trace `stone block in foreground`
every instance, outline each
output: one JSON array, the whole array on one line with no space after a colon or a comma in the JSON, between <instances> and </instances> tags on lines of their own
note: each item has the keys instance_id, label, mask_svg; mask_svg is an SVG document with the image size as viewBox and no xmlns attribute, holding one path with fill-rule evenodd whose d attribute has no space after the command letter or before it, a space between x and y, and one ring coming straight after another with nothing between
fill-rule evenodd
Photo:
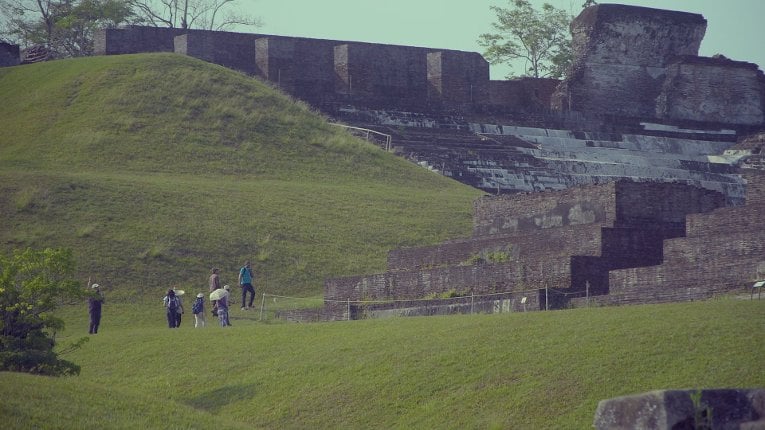
<instances>
[{"instance_id":1,"label":"stone block in foreground","mask_svg":"<svg viewBox=\"0 0 765 430\"><path fill-rule=\"evenodd\" d=\"M599 401L595 415L593 427L600 430L633 429L672 430L695 429L732 429L765 430L765 389L708 389L704 390L661 390Z\"/></svg>"}]
</instances>

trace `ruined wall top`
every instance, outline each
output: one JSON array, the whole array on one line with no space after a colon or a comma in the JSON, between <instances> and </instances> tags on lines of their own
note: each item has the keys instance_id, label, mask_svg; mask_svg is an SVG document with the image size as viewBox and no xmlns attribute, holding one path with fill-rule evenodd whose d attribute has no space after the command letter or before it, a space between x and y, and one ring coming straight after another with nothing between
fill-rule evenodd
<instances>
[{"instance_id":1,"label":"ruined wall top","mask_svg":"<svg viewBox=\"0 0 765 430\"><path fill-rule=\"evenodd\" d=\"M589 7L582 11L571 23L574 59L590 62L662 67L673 57L679 55L697 55L702 40L706 30L707 21L702 15L698 14L641 7L612 4L603 4Z\"/></svg>"},{"instance_id":2,"label":"ruined wall top","mask_svg":"<svg viewBox=\"0 0 765 430\"><path fill-rule=\"evenodd\" d=\"M656 182L623 181L571 188L564 190L525 194L486 196L474 201L474 236L487 236L525 232L543 229L588 224L597 224L607 227L639 227L650 230L659 230L673 234L680 234L685 230L685 216L692 213L703 213L726 206L725 196L718 192L680 183Z\"/></svg>"}]
</instances>

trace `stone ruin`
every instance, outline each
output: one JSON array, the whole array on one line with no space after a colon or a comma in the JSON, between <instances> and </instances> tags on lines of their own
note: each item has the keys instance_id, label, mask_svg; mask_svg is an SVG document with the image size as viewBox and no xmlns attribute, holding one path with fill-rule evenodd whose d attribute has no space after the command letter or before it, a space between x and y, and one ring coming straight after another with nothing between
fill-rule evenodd
<instances>
[{"instance_id":1,"label":"stone ruin","mask_svg":"<svg viewBox=\"0 0 765 430\"><path fill-rule=\"evenodd\" d=\"M101 30L96 36L95 52L106 55L143 52L178 52L242 71L265 80L320 109L338 121L391 136L392 151L434 171L493 194L552 190L622 180L673 181L720 192L733 204L743 203L744 184L736 170L758 154L735 145L747 136L765 128L765 79L756 64L697 56L707 21L697 14L611 4L589 6L571 24L575 59L567 80L542 79L490 80L488 64L479 53L452 50L255 34L139 27Z\"/></svg>"},{"instance_id":2,"label":"stone ruin","mask_svg":"<svg viewBox=\"0 0 765 430\"><path fill-rule=\"evenodd\" d=\"M688 429L725 429L758 430L765 429L765 389L704 389L702 390L660 390L636 395L626 396L601 401L596 410L593 427L598 430L625 429L681 430Z\"/></svg>"},{"instance_id":3,"label":"stone ruin","mask_svg":"<svg viewBox=\"0 0 765 430\"><path fill-rule=\"evenodd\" d=\"M618 305L707 299L749 287L765 259L765 231L761 227L761 215L765 209L765 172L754 170L744 173L747 186L746 203L739 206L729 206L721 193L683 184L622 181L550 192L485 197L475 202L473 236L432 246L392 250L388 256L388 270L383 273L326 280L324 309L281 313L282 318L306 321L483 312L487 313L547 310L602 305Z\"/></svg>"},{"instance_id":4,"label":"stone ruin","mask_svg":"<svg viewBox=\"0 0 765 430\"><path fill-rule=\"evenodd\" d=\"M470 110L488 102L489 86L489 63L478 53L450 50L257 34L248 34L214 31L135 27L101 30L96 36L95 53L105 55L146 52L176 52L232 68L268 81L284 91L319 108L332 111L336 106L349 104L369 107L419 111L429 111L441 109Z\"/></svg>"},{"instance_id":5,"label":"stone ruin","mask_svg":"<svg viewBox=\"0 0 765 430\"><path fill-rule=\"evenodd\" d=\"M95 53L106 55L145 52L177 52L235 69L266 81L324 111L331 119L387 135L392 143L388 149L427 168L498 196L476 202L474 236L430 247L390 251L386 273L330 280L325 283L325 308L313 314L293 313L284 317L320 320L447 312L541 310L597 304L619 304L701 299L743 287L755 274L755 267L764 261L763 234L758 218L763 208L762 166L762 133L765 128L765 77L756 64L697 55L708 22L699 14L611 4L589 6L571 24L574 58L572 69L564 81L545 79L489 80L488 63L478 52L255 34L139 27L101 30L96 36Z\"/></svg>"},{"instance_id":6,"label":"stone ruin","mask_svg":"<svg viewBox=\"0 0 765 430\"><path fill-rule=\"evenodd\" d=\"M485 312L555 309L596 304L619 304L701 299L743 287L764 259L758 215L762 210L762 175L750 169L759 166L762 146L753 134L765 128L765 79L756 64L697 56L708 22L697 14L609 4L588 7L571 24L575 60L566 80L530 79L491 81L487 62L477 53L450 50L268 35L136 27L104 30L97 37L96 52L106 54L165 51L193 56L256 76L317 107L339 121L390 136L394 152L439 173L500 196L483 198L476 204L474 236L430 247L390 251L386 273L327 280L324 309L284 314L284 318L321 320L476 311Z\"/></svg>"},{"instance_id":7,"label":"stone ruin","mask_svg":"<svg viewBox=\"0 0 765 430\"><path fill-rule=\"evenodd\" d=\"M707 19L697 14L604 3L586 8L571 24L574 58L573 67L563 82L552 79L489 80L489 63L478 53L452 50L332 40L197 30L139 27L100 30L96 36L95 53L106 55L145 52L177 52L236 69L271 82L290 94L332 114L336 113L338 106L349 105L366 109L456 114L485 114L557 111L599 116L751 127L762 127L765 123L765 77L755 64L729 60L721 56L713 58L699 57L698 50L706 29Z\"/></svg>"},{"instance_id":8,"label":"stone ruin","mask_svg":"<svg viewBox=\"0 0 765 430\"><path fill-rule=\"evenodd\" d=\"M650 119L761 126L765 123L765 77L755 64L729 60L721 56L710 58L697 56L707 23L703 15L605 3L586 8L571 24L574 58L572 70L560 86L553 100L553 106L559 109Z\"/></svg>"}]
</instances>

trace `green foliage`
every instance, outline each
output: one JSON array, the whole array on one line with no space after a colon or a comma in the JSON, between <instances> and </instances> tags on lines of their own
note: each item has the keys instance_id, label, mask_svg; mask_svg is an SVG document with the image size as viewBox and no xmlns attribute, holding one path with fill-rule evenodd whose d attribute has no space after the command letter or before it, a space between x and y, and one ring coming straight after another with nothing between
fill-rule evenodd
<instances>
[{"instance_id":1,"label":"green foliage","mask_svg":"<svg viewBox=\"0 0 765 430\"><path fill-rule=\"evenodd\" d=\"M79 366L64 360L60 360L53 351L54 342L50 332L64 328L63 320L54 316L53 312L62 302L82 295L77 283L71 280L75 262L70 251L49 249L38 251L27 249L15 251L10 257L0 255L0 331L0 370L7 370L52 375L79 374Z\"/></svg>"},{"instance_id":2,"label":"green foliage","mask_svg":"<svg viewBox=\"0 0 765 430\"><path fill-rule=\"evenodd\" d=\"M492 251L487 254L486 258L489 262L498 264L510 261L510 256L507 252L503 251Z\"/></svg>"},{"instance_id":3,"label":"green foliage","mask_svg":"<svg viewBox=\"0 0 765 430\"><path fill-rule=\"evenodd\" d=\"M87 0L47 1L25 0L0 0L0 17L5 23L2 35L23 46L42 45L51 50L54 57L72 57L89 55L93 53L94 32L100 28L111 28L130 21L133 14L127 0Z\"/></svg>"},{"instance_id":4,"label":"green foliage","mask_svg":"<svg viewBox=\"0 0 765 430\"><path fill-rule=\"evenodd\" d=\"M139 23L150 26L176 28L194 28L208 30L225 30L231 27L243 25L257 27L261 25L260 19L245 14L235 8L239 5L234 0L165 0L161 1L145 0L126 0L135 12Z\"/></svg>"},{"instance_id":5,"label":"green foliage","mask_svg":"<svg viewBox=\"0 0 765 430\"><path fill-rule=\"evenodd\" d=\"M451 289L441 293L430 293L423 298L427 300L436 299L446 299L450 298L465 297L471 293L465 292L460 292L455 289Z\"/></svg>"},{"instance_id":6,"label":"green foliage","mask_svg":"<svg viewBox=\"0 0 765 430\"><path fill-rule=\"evenodd\" d=\"M541 11L535 9L529 0L509 0L509 8L494 6L489 7L496 15L496 20L492 25L495 32L482 34L477 42L485 48L485 57L493 64L506 63L512 66L514 62L520 60L524 62L524 70L521 76L561 78L571 62L571 40L568 29L572 18L564 11L556 8L548 3L544 3Z\"/></svg>"},{"instance_id":7,"label":"green foliage","mask_svg":"<svg viewBox=\"0 0 765 430\"><path fill-rule=\"evenodd\" d=\"M477 253L476 254L472 254L462 265L479 265L484 263L485 261L481 254Z\"/></svg>"},{"instance_id":8,"label":"green foliage","mask_svg":"<svg viewBox=\"0 0 765 430\"><path fill-rule=\"evenodd\" d=\"M131 20L133 13L126 0L80 0L79 2L65 3L66 7L62 7L55 22L54 39L54 48L62 55L68 57L93 55L95 31L102 28L112 28Z\"/></svg>"},{"instance_id":9,"label":"green foliage","mask_svg":"<svg viewBox=\"0 0 765 430\"><path fill-rule=\"evenodd\" d=\"M702 397L702 390L698 390L689 394L694 407L694 417L693 428L696 430L709 430L713 429L713 413L712 408L704 404L701 399Z\"/></svg>"},{"instance_id":10,"label":"green foliage","mask_svg":"<svg viewBox=\"0 0 765 430\"><path fill-rule=\"evenodd\" d=\"M510 247L509 245L500 249L490 250L484 250L479 253L473 254L465 261L460 265L470 265L493 264L499 264L507 262L511 260Z\"/></svg>"}]
</instances>

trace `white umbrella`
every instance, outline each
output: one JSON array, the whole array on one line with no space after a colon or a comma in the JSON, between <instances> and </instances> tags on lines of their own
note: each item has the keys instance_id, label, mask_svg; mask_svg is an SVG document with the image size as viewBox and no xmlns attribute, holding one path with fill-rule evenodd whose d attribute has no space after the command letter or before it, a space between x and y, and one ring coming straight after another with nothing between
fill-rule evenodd
<instances>
[{"instance_id":1,"label":"white umbrella","mask_svg":"<svg viewBox=\"0 0 765 430\"><path fill-rule=\"evenodd\" d=\"M210 300L218 300L229 295L229 291L228 291L224 289L217 289L210 294Z\"/></svg>"}]
</instances>

